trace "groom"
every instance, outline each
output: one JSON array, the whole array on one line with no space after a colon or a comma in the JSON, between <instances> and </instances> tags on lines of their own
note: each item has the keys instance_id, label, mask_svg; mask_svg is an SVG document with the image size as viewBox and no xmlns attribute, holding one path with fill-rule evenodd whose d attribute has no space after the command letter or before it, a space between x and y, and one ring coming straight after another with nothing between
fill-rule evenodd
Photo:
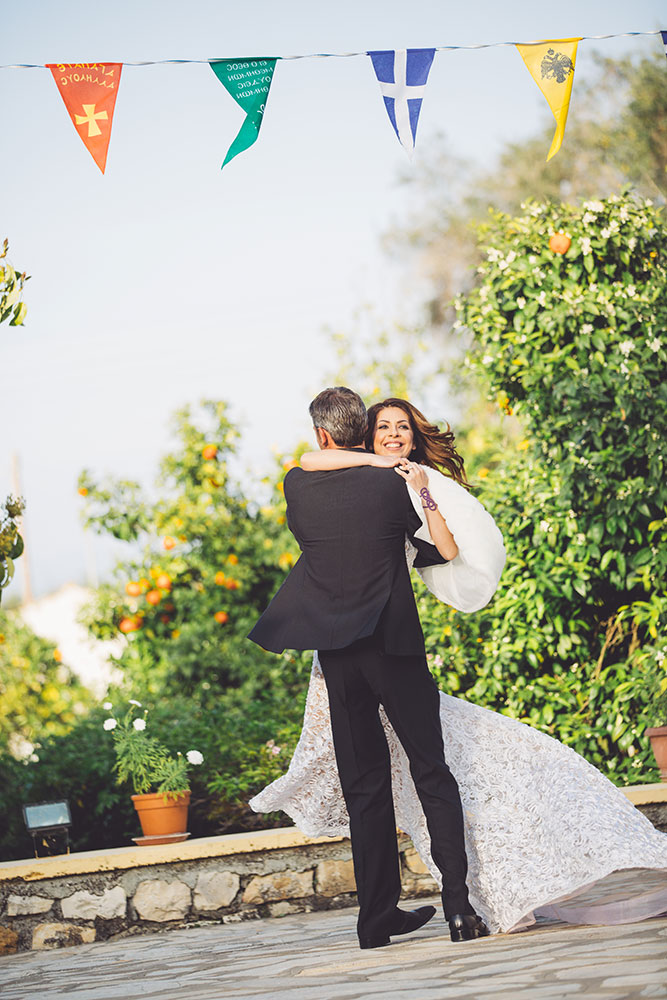
<instances>
[{"instance_id":1,"label":"groom","mask_svg":"<svg viewBox=\"0 0 667 1000\"><path fill-rule=\"evenodd\" d=\"M411 771L430 831L432 856L443 877L443 905L453 941L488 935L488 929L474 912L468 898L462 810L458 787L444 759L438 690L427 666L423 636L413 595L405 553L406 534L418 549L417 566L444 562L434 547L413 538L421 524L402 479L392 470L363 466L324 472L289 471L284 481L288 524L303 553L248 637L266 649L280 654L285 648L317 649L329 696L334 746L342 789L348 812L359 907L358 934L361 949L389 945L391 936L415 931L435 915L433 906L405 912L398 908L401 884L391 783L390 754L377 709L382 705L409 758ZM323 390L309 406L320 449L362 450L368 421L362 399L350 389L339 387Z\"/></svg>"}]
</instances>

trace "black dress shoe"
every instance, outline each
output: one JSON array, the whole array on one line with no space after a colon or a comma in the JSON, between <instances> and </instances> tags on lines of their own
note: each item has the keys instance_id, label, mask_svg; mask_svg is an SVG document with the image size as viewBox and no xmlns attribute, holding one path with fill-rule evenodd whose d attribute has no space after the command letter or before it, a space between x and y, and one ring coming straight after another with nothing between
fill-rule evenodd
<instances>
[{"instance_id":1,"label":"black dress shoe","mask_svg":"<svg viewBox=\"0 0 667 1000\"><path fill-rule=\"evenodd\" d=\"M428 904L411 911L404 911L397 909L389 934L398 935L410 933L425 925L435 915L436 909ZM361 950L386 946L390 944L390 937L360 938L359 943Z\"/></svg>"},{"instance_id":2,"label":"black dress shoe","mask_svg":"<svg viewBox=\"0 0 667 1000\"><path fill-rule=\"evenodd\" d=\"M448 919L451 941L458 942L488 936L490 932L487 926L479 916L475 914L456 914Z\"/></svg>"},{"instance_id":3,"label":"black dress shoe","mask_svg":"<svg viewBox=\"0 0 667 1000\"><path fill-rule=\"evenodd\" d=\"M395 935L411 933L423 926L432 919L436 912L435 906L426 905L410 911L405 911L397 910L395 923L390 930L390 935Z\"/></svg>"}]
</instances>

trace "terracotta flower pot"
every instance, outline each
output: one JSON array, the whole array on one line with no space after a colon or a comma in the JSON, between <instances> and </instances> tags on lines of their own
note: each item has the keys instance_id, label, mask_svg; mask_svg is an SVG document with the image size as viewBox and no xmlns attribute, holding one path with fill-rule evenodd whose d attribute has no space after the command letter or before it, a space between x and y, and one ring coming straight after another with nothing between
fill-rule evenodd
<instances>
[{"instance_id":1,"label":"terracotta flower pot","mask_svg":"<svg viewBox=\"0 0 667 1000\"><path fill-rule=\"evenodd\" d=\"M132 801L139 816L144 838L134 838L138 844L153 844L175 842L186 839L189 835L187 831L188 809L191 792L187 790L176 797L165 798L161 793L152 793L132 795Z\"/></svg>"},{"instance_id":2,"label":"terracotta flower pot","mask_svg":"<svg viewBox=\"0 0 667 1000\"><path fill-rule=\"evenodd\" d=\"M667 781L667 726L660 726L662 727L648 728L646 732L650 739L652 748L662 779Z\"/></svg>"}]
</instances>

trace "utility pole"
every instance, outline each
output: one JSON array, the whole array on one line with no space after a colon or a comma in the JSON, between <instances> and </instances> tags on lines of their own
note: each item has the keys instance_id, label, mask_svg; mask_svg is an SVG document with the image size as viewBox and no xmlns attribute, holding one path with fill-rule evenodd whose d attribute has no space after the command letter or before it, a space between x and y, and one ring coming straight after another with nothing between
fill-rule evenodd
<instances>
[{"instance_id":1,"label":"utility pole","mask_svg":"<svg viewBox=\"0 0 667 1000\"><path fill-rule=\"evenodd\" d=\"M29 558L30 550L26 535L26 519L24 514L20 520L20 532L24 542L24 549L20 561L23 583L23 604L29 604L33 599L30 570ZM11 460L11 472L12 488L13 494L17 497L21 496L20 472L19 459L17 453L13 452Z\"/></svg>"}]
</instances>

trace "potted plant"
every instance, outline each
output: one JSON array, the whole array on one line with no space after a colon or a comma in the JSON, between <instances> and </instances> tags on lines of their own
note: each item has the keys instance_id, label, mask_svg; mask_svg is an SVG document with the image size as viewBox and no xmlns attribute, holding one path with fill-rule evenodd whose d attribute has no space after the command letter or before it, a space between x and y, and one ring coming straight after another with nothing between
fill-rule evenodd
<instances>
[{"instance_id":1,"label":"potted plant","mask_svg":"<svg viewBox=\"0 0 667 1000\"><path fill-rule=\"evenodd\" d=\"M132 838L141 846L183 841L188 837L187 818L190 795L188 784L189 766L203 763L203 755L197 750L172 755L167 748L147 731L146 711L140 716L135 712L142 707L140 702L130 699L128 711L120 718L112 715L104 721L104 730L112 732L116 757L115 769L118 783L130 781L134 790L132 800L139 817L144 837ZM103 707L109 712L113 707L110 702L105 702Z\"/></svg>"},{"instance_id":2,"label":"potted plant","mask_svg":"<svg viewBox=\"0 0 667 1000\"><path fill-rule=\"evenodd\" d=\"M651 651L650 661L651 665L650 676L651 691L652 695L650 712L647 719L652 723L645 731L650 740L654 756L663 781L667 781L667 671L665 661L666 657L662 649L656 652Z\"/></svg>"}]
</instances>

